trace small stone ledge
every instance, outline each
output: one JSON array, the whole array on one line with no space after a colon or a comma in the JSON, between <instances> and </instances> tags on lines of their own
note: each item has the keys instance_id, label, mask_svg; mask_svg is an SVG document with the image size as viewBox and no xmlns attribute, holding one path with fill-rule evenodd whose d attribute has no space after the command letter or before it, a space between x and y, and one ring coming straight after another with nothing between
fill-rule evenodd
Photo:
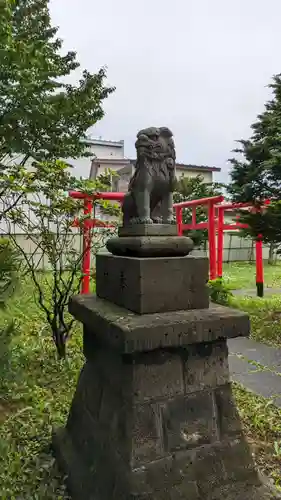
<instances>
[{"instance_id":1,"label":"small stone ledge","mask_svg":"<svg viewBox=\"0 0 281 500\"><path fill-rule=\"evenodd\" d=\"M148 351L163 347L176 347L199 343L212 342L219 339L249 335L250 327L248 315L240 311L216 305L211 305L210 309L184 310L154 314L139 315L99 298L94 295L78 295L71 299L69 305L69 312L78 320L86 326L95 340L104 345L124 353L131 353L141 351Z\"/></svg>"},{"instance_id":2,"label":"small stone ledge","mask_svg":"<svg viewBox=\"0 0 281 500\"><path fill-rule=\"evenodd\" d=\"M110 238L106 244L108 251L115 255L120 256L143 257L151 258L162 257L168 257L187 256L192 250L194 245L191 239L183 236L170 236L166 237L162 236L146 236L142 237L134 236L129 237Z\"/></svg>"}]
</instances>

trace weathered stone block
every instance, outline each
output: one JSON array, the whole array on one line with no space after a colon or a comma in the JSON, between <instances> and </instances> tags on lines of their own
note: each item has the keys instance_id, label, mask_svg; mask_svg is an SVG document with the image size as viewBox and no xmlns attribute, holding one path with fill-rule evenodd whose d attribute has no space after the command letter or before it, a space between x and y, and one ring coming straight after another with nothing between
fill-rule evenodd
<instances>
[{"instance_id":1,"label":"weathered stone block","mask_svg":"<svg viewBox=\"0 0 281 500\"><path fill-rule=\"evenodd\" d=\"M86 363L81 371L77 386L76 391L74 398L77 406L83 405L83 407L87 408L94 419L98 420L99 416L101 403L102 395L103 380L101 378L100 373L95 364L91 363Z\"/></svg>"},{"instance_id":2,"label":"weathered stone block","mask_svg":"<svg viewBox=\"0 0 281 500\"><path fill-rule=\"evenodd\" d=\"M145 353L132 357L133 383L133 390L135 401L146 401L150 400L171 398L184 393L183 372L182 360L180 351L177 353L161 350L155 352Z\"/></svg>"},{"instance_id":3,"label":"weathered stone block","mask_svg":"<svg viewBox=\"0 0 281 500\"><path fill-rule=\"evenodd\" d=\"M223 461L218 451L216 446L202 448L196 450L196 457L193 463L195 471L195 476L200 494L200 498L206 498L213 489L222 484L225 478L225 471Z\"/></svg>"},{"instance_id":4,"label":"weathered stone block","mask_svg":"<svg viewBox=\"0 0 281 500\"><path fill-rule=\"evenodd\" d=\"M113 465L111 456L103 457L100 453L95 459L95 464L92 469L84 462L82 456L73 445L68 433L61 429L53 434L53 443L59 463L63 470L68 472L67 482L72 495L73 500L124 500L181 500L185 499L190 500L271 500L281 498L277 491L261 481L256 485L246 480L234 480L226 481L222 473L222 463L219 459L219 450L201 447L185 453L154 461L131 471L124 469L122 463L118 462ZM92 452L94 455L96 449L92 448ZM202 461L198 458L202 455Z\"/></svg>"},{"instance_id":5,"label":"weathered stone block","mask_svg":"<svg viewBox=\"0 0 281 500\"><path fill-rule=\"evenodd\" d=\"M102 298L139 314L180 310L201 309L209 307L209 296L206 284L208 277L208 259L195 257L140 258L116 256L105 254L97 254L96 281L96 292L98 297Z\"/></svg>"},{"instance_id":6,"label":"weathered stone block","mask_svg":"<svg viewBox=\"0 0 281 500\"><path fill-rule=\"evenodd\" d=\"M132 487L131 491L134 492L132 498L142 499L141 492L145 492L144 498L151 500L167 500L167 498L174 500L188 499L189 500L199 500L199 493L196 480L194 479L193 468L190 468L177 459L176 455L171 455L167 457L147 464L143 467L133 471L131 481Z\"/></svg>"},{"instance_id":7,"label":"weathered stone block","mask_svg":"<svg viewBox=\"0 0 281 500\"><path fill-rule=\"evenodd\" d=\"M184 479L180 485L173 486L170 493L170 499L173 500L186 500L187 498L191 500L200 500L200 495L196 481L189 481L185 479ZM163 499L164 500L164 496Z\"/></svg>"},{"instance_id":8,"label":"weathered stone block","mask_svg":"<svg viewBox=\"0 0 281 500\"><path fill-rule=\"evenodd\" d=\"M69 311L78 320L84 323L89 330L88 343L93 345L93 350L97 344L124 353L142 352L155 350L160 347L165 348L212 342L220 339L249 335L250 327L248 315L238 310L216 305L212 305L209 309L166 312L155 314L139 315L89 294L77 296L70 300Z\"/></svg>"},{"instance_id":9,"label":"weathered stone block","mask_svg":"<svg viewBox=\"0 0 281 500\"><path fill-rule=\"evenodd\" d=\"M156 499L162 499L167 498L173 488L174 494L178 489L178 492L183 489L184 485L194 484L195 482L193 470L184 470L178 462L176 456L171 454L166 457L153 462L150 462L140 469L134 469L132 477L135 484L138 479L138 485L142 484L143 491L148 491L154 494Z\"/></svg>"},{"instance_id":10,"label":"weathered stone block","mask_svg":"<svg viewBox=\"0 0 281 500\"><path fill-rule=\"evenodd\" d=\"M237 408L234 400L230 384L228 384L215 389L215 398L217 409L217 418L219 434L221 440L241 435L242 431L241 423Z\"/></svg>"},{"instance_id":11,"label":"weathered stone block","mask_svg":"<svg viewBox=\"0 0 281 500\"><path fill-rule=\"evenodd\" d=\"M183 351L184 355L184 369L185 391L186 393L190 393L208 388L215 388L218 386L228 383L229 379L228 354L227 345L225 339L217 342L194 345Z\"/></svg>"},{"instance_id":12,"label":"weathered stone block","mask_svg":"<svg viewBox=\"0 0 281 500\"><path fill-rule=\"evenodd\" d=\"M163 421L164 443L165 449L170 452L182 449L197 447L201 445L209 444L217 440L217 430L216 426L214 405L212 393L200 391L184 397L179 397L166 403L162 410Z\"/></svg>"},{"instance_id":13,"label":"weathered stone block","mask_svg":"<svg viewBox=\"0 0 281 500\"><path fill-rule=\"evenodd\" d=\"M192 250L194 245L191 239L183 236L129 236L127 237L118 238L118 237L109 239L106 244L108 251L114 255L132 257L141 257L150 258L187 256Z\"/></svg>"},{"instance_id":14,"label":"weathered stone block","mask_svg":"<svg viewBox=\"0 0 281 500\"><path fill-rule=\"evenodd\" d=\"M127 435L128 437L132 436L132 455L131 462L133 468L155 460L161 456L162 450L161 436L159 426L160 412L158 404L152 405L148 404L140 405L140 404L133 407L131 424L128 422L131 428L127 429Z\"/></svg>"},{"instance_id":15,"label":"weathered stone block","mask_svg":"<svg viewBox=\"0 0 281 500\"><path fill-rule=\"evenodd\" d=\"M72 406L71 413L71 419L68 419L66 429L75 448L81 456L81 458L90 468L94 466L96 461L97 444L95 435L98 429L100 430L100 440L102 433L97 421L93 419L87 408L82 406L79 411L77 407ZM93 449L95 449L95 453L93 453Z\"/></svg>"},{"instance_id":16,"label":"weathered stone block","mask_svg":"<svg viewBox=\"0 0 281 500\"><path fill-rule=\"evenodd\" d=\"M252 458L250 448L243 436L232 441L228 441L223 449L222 448L221 454L224 465L226 482L232 482L245 481L249 484L256 485L260 485L260 480Z\"/></svg>"}]
</instances>

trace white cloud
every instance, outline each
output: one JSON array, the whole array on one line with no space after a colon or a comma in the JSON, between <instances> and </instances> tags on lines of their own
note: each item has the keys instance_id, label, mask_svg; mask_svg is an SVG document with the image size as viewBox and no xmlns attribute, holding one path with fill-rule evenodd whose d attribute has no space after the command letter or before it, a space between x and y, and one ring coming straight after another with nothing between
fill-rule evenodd
<instances>
[{"instance_id":1,"label":"white cloud","mask_svg":"<svg viewBox=\"0 0 281 500\"><path fill-rule=\"evenodd\" d=\"M266 87L274 73L281 72L280 51L281 33L280 28L281 6L280 0L176 0L141 0L108 0L104 3L87 0L51 0L51 11L54 24L60 26L59 34L64 40L66 49L76 50L82 66L93 72L103 65L108 65L108 82L118 88L105 104L106 116L92 131L96 135L111 139L124 139L128 157L133 155L135 136L138 129L151 125L168 125L175 134L178 160L190 163L205 164L220 166L223 170L221 178L226 179L228 159L235 140L249 135L250 126L268 98L270 92Z\"/></svg>"}]
</instances>

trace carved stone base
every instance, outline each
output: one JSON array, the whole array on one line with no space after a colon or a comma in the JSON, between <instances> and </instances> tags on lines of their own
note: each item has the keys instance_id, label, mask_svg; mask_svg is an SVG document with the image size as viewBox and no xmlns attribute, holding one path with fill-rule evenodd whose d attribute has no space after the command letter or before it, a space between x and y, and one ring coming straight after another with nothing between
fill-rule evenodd
<instances>
[{"instance_id":1,"label":"carved stone base","mask_svg":"<svg viewBox=\"0 0 281 500\"><path fill-rule=\"evenodd\" d=\"M110 238L106 244L108 251L115 255L138 257L168 257L187 256L192 250L194 245L192 240L187 237L181 236L133 236L129 237Z\"/></svg>"},{"instance_id":2,"label":"carved stone base","mask_svg":"<svg viewBox=\"0 0 281 500\"><path fill-rule=\"evenodd\" d=\"M109 348L128 354L135 352L145 352L155 350L161 347L166 348L213 342L221 338L234 338L240 336L247 336L249 331L249 319L246 314L238 310L212 304L209 309L187 310L150 314L139 315L113 304L106 300L99 299L94 295L87 294L74 297L70 300L69 311L76 319L91 329L92 334L84 335L84 352L87 358L92 350L96 350L96 342L100 342Z\"/></svg>"},{"instance_id":3,"label":"carved stone base","mask_svg":"<svg viewBox=\"0 0 281 500\"><path fill-rule=\"evenodd\" d=\"M93 329L85 328L84 344L87 361L81 372L66 428L54 434L53 443L59 462L68 476L68 484L73 499L98 500L206 500L262 500L276 498L261 483L242 433L239 419L229 383L226 339L194 345L127 354L102 347L102 333L96 336Z\"/></svg>"},{"instance_id":4,"label":"carved stone base","mask_svg":"<svg viewBox=\"0 0 281 500\"><path fill-rule=\"evenodd\" d=\"M97 454L96 462L92 469L86 461L82 460L81 455L74 444L69 433L66 429L58 429L53 432L53 447L60 467L67 475L67 484L72 500L184 500L280 500L281 496L276 489L266 485L262 485L258 480L257 476L252 476L251 481L232 480L231 484L225 484L223 480L220 486L214 489L212 482L208 483L207 479L210 471L210 463L204 463L202 474L206 478L206 483L202 493L196 481L183 481L184 468L177 472L171 467L173 460L169 463L156 462L154 471L142 467L143 470L122 475L121 470L117 481L122 482L122 478L127 477L127 484L131 485L128 493L124 493L123 487L120 491L118 484L114 483L111 476L112 466L108 458ZM150 475L151 481L156 481L153 489L148 485L149 493L144 491L146 483L142 481L141 475L146 472ZM168 472L173 472L175 484L171 489L171 479ZM185 456L187 464L192 457ZM209 462L213 460L213 455L209 454ZM103 460L103 465L99 464L98 459ZM222 480L220 475L218 481ZM98 474L98 482L96 478Z\"/></svg>"}]
</instances>

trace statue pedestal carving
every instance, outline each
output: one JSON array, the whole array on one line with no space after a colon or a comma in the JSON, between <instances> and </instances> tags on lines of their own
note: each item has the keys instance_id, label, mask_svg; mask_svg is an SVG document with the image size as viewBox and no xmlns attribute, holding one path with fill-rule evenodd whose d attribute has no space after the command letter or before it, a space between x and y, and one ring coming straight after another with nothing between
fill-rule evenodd
<instances>
[{"instance_id":1,"label":"statue pedestal carving","mask_svg":"<svg viewBox=\"0 0 281 500\"><path fill-rule=\"evenodd\" d=\"M53 441L57 456L68 477L68 483L74 499L112 500L129 499L153 500L210 499L244 500L274 498L266 487L262 486L243 436L229 381L226 338L249 334L249 318L242 312L206 303L197 308L206 291L207 268L205 259L185 258L191 281L185 283L186 297L192 292L198 298L190 308L149 314L138 314L113 303L119 300L115 295L120 284L120 256L100 255L97 260L97 289L106 269L110 273L115 266L117 271L102 286L108 301L92 295L74 297L70 304L70 311L84 326L84 351L86 362L81 372L66 427L54 434ZM140 271L142 259L133 258L131 267L127 258L124 262L128 269L128 293L135 294L139 282L148 283L143 290L144 302L149 290L149 280L153 280L153 270L142 275ZM155 259L155 270L162 259ZM149 301L153 302L153 295L149 295ZM167 259L167 267L173 264ZM159 301L157 308L162 309Z\"/></svg>"}]
</instances>

